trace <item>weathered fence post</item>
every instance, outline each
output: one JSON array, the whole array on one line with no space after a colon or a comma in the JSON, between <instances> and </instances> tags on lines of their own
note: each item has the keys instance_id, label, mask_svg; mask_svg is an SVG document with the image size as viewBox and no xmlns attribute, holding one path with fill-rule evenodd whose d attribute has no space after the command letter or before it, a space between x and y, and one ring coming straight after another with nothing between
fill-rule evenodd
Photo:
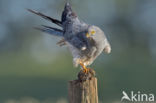
<instances>
[{"instance_id":1,"label":"weathered fence post","mask_svg":"<svg viewBox=\"0 0 156 103\"><path fill-rule=\"evenodd\" d=\"M68 91L69 103L98 103L98 95L97 82L97 78L95 76L95 71L91 69L90 69L89 73L86 74L82 71L79 72L78 76L78 80L69 81L68 87Z\"/></svg>"}]
</instances>

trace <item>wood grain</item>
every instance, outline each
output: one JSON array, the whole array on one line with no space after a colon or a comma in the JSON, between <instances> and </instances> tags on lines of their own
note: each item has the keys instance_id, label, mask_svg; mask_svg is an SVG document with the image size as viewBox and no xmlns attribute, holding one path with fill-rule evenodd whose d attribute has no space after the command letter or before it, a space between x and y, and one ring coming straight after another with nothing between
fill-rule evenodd
<instances>
[{"instance_id":1,"label":"wood grain","mask_svg":"<svg viewBox=\"0 0 156 103\"><path fill-rule=\"evenodd\" d=\"M68 86L68 91L69 103L98 103L98 95L97 82L97 78L92 74L83 74L83 73L81 70L78 76L78 80L69 81ZM81 80L82 78L83 78L83 80ZM94 71L90 72L91 73ZM84 76L84 78L82 77ZM79 78L80 76L81 78ZM95 72L94 73L95 75Z\"/></svg>"}]
</instances>

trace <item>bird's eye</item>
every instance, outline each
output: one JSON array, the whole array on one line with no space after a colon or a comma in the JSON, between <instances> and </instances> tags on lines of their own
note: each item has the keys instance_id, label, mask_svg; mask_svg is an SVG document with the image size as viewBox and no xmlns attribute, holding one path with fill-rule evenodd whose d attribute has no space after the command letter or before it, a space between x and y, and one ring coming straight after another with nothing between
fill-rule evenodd
<instances>
[{"instance_id":1,"label":"bird's eye","mask_svg":"<svg viewBox=\"0 0 156 103\"><path fill-rule=\"evenodd\" d=\"M94 35L95 34L95 30L92 30L91 33L91 35Z\"/></svg>"},{"instance_id":2,"label":"bird's eye","mask_svg":"<svg viewBox=\"0 0 156 103\"><path fill-rule=\"evenodd\" d=\"M96 33L95 30L91 30L91 31L86 33L86 36L87 38L90 37Z\"/></svg>"}]
</instances>

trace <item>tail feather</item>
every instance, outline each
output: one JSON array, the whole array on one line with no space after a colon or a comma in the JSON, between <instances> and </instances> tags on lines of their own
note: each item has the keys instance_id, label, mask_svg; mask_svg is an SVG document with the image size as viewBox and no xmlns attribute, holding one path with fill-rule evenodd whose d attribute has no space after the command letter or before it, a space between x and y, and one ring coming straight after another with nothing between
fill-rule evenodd
<instances>
[{"instance_id":1,"label":"tail feather","mask_svg":"<svg viewBox=\"0 0 156 103\"><path fill-rule=\"evenodd\" d=\"M35 27L35 29L39 30L46 33L56 36L64 37L63 36L63 31L59 29L48 26L42 25L42 27Z\"/></svg>"},{"instance_id":2,"label":"tail feather","mask_svg":"<svg viewBox=\"0 0 156 103\"><path fill-rule=\"evenodd\" d=\"M39 12L34 11L30 9L27 9L28 11L42 17L43 18L48 20L62 27L62 22L56 19L54 19Z\"/></svg>"}]
</instances>

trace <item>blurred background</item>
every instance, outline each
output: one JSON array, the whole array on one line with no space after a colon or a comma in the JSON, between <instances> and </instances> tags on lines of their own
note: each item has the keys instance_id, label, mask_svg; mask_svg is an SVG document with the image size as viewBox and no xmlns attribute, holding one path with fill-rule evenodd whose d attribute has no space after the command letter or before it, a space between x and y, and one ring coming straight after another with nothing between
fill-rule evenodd
<instances>
[{"instance_id":1,"label":"blurred background","mask_svg":"<svg viewBox=\"0 0 156 103\"><path fill-rule=\"evenodd\" d=\"M61 48L55 43L60 39L33 29L33 28L41 25L42 24L57 27L44 19L32 14L26 10L28 8L39 11L54 18L60 19L65 4L65 0L0 0L0 103L68 103L67 88L67 81L76 79L79 68L74 68L72 64L72 57L66 46ZM84 0L71 0L72 8L82 20L90 24L94 24L100 27L106 34L112 46L112 51L111 55L101 54L90 67L95 69L98 80L99 100L103 103L119 103L122 96L122 91L126 91L128 94L131 91L145 93L149 94L150 93L156 94L156 22L156 0Z\"/></svg>"}]
</instances>

